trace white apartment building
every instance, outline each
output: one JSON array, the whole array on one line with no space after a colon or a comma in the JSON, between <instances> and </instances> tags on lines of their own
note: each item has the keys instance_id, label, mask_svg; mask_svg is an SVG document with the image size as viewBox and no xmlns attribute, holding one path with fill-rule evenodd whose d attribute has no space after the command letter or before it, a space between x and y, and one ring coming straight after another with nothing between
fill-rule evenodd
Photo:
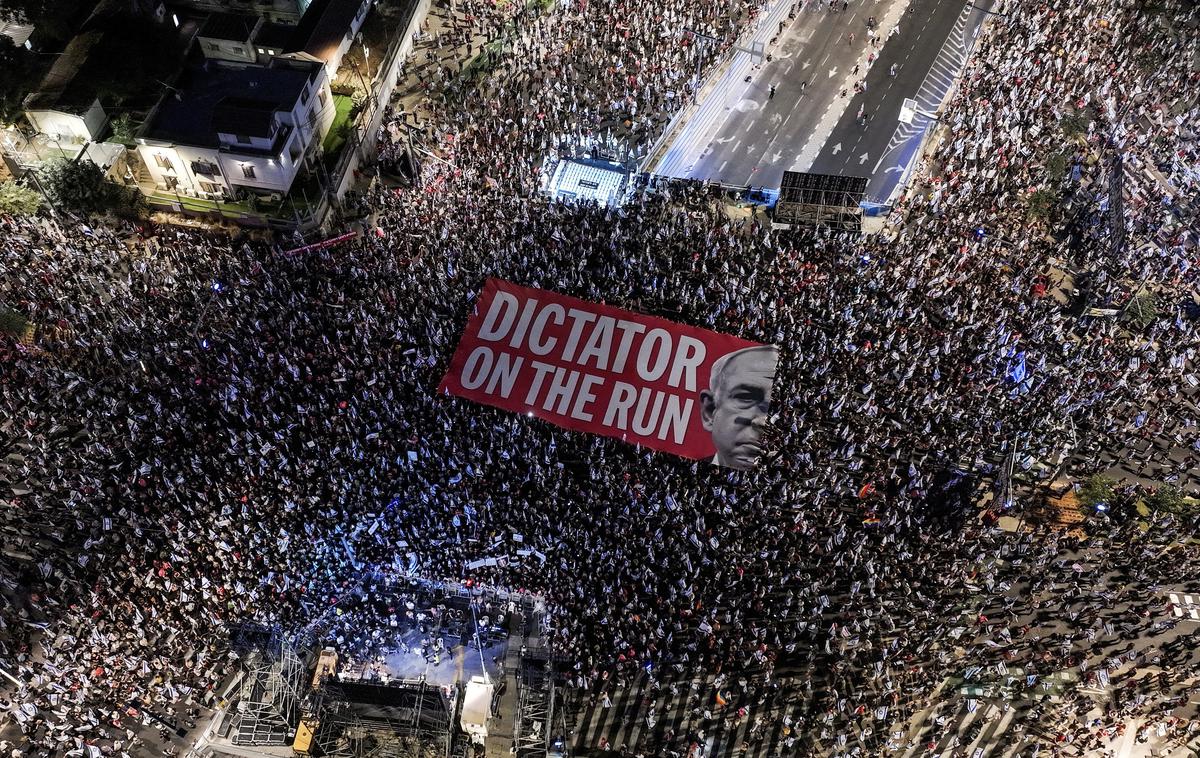
<instances>
[{"instance_id":1,"label":"white apartment building","mask_svg":"<svg viewBox=\"0 0 1200 758\"><path fill-rule=\"evenodd\" d=\"M300 171L319 158L319 146L334 118L334 107L325 66L317 62L275 59L264 65L242 65L212 60L185 73L174 92L167 92L136 139L138 155L158 191L209 199L237 199L251 193L263 196L287 194Z\"/></svg>"}]
</instances>

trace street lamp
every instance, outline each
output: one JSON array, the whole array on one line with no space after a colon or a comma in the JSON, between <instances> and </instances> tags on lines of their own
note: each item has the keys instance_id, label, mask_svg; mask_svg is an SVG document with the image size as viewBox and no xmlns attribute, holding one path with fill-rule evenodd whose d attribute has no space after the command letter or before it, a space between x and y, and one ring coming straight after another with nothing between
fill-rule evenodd
<instances>
[{"instance_id":1,"label":"street lamp","mask_svg":"<svg viewBox=\"0 0 1200 758\"><path fill-rule=\"evenodd\" d=\"M765 45L760 42L752 42L750 47L744 47L736 44L731 46L732 51L748 53L752 59L761 64L765 57ZM693 103L697 105L701 82L701 74L702 56L697 49L695 83L693 91ZM723 42L720 38L710 35L704 34L688 28L684 28L684 33L689 35L708 44Z\"/></svg>"},{"instance_id":2,"label":"street lamp","mask_svg":"<svg viewBox=\"0 0 1200 758\"><path fill-rule=\"evenodd\" d=\"M1003 18L1007 18L1008 14L992 10L990 7L986 7L974 4L975 3L967 3L967 7L977 10L983 11L985 14L997 16Z\"/></svg>"},{"instance_id":3,"label":"street lamp","mask_svg":"<svg viewBox=\"0 0 1200 758\"><path fill-rule=\"evenodd\" d=\"M916 116L922 116L935 122L940 121L941 116L918 109L916 99L912 98L905 98L902 103L898 120L907 125L911 125Z\"/></svg>"}]
</instances>

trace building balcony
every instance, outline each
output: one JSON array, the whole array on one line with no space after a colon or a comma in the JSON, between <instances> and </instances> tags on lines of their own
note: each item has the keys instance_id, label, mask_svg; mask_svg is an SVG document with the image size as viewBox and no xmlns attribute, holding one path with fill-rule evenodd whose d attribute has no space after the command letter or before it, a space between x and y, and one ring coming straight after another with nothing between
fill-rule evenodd
<instances>
[{"instance_id":1,"label":"building balcony","mask_svg":"<svg viewBox=\"0 0 1200 758\"><path fill-rule=\"evenodd\" d=\"M292 134L294 127L288 124L281 124L277 129L270 148L256 148L252 146L243 144L230 144L222 143L218 149L220 152L231 155L242 155L258 157L267 157L280 159L286 145Z\"/></svg>"}]
</instances>

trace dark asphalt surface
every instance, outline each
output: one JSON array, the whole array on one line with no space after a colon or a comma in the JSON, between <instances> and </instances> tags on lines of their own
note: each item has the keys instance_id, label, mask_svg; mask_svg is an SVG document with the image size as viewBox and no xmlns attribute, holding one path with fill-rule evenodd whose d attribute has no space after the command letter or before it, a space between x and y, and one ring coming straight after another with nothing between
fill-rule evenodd
<instances>
[{"instance_id":1,"label":"dark asphalt surface","mask_svg":"<svg viewBox=\"0 0 1200 758\"><path fill-rule=\"evenodd\" d=\"M771 62L765 63L748 86L735 81L722 96L727 97L727 119L708 149L689 173L690 177L715 180L730 184L778 187L784 171L790 168L829 105L836 98L845 75L865 49L868 16L881 15L890 4L876 0L857 0L846 13L805 9L790 24ZM771 84L776 86L775 98L768 98ZM855 45L848 44L848 34L855 33Z\"/></svg>"},{"instance_id":2,"label":"dark asphalt surface","mask_svg":"<svg viewBox=\"0 0 1200 758\"><path fill-rule=\"evenodd\" d=\"M874 16L882 21L891 4L878 0L856 0L846 12L803 10L789 26L772 62L764 64L749 86L736 81L726 91L728 118L688 176L736 185L779 187L784 170L791 169L829 107L838 108L846 102L840 95L845 77L867 49L867 18ZM889 37L890 28L880 28L879 58L867 73L867 92L847 95L851 101L809 171L823 173L868 176L892 140L902 99L916 95L966 5L966 0L912 0L896 35ZM871 117L865 128L855 122L860 104ZM899 64L896 77L888 75L891 64ZM771 84L777 85L774 98L767 97ZM853 45L847 40L850 33L856 35Z\"/></svg>"},{"instance_id":3,"label":"dark asphalt surface","mask_svg":"<svg viewBox=\"0 0 1200 758\"><path fill-rule=\"evenodd\" d=\"M890 169L899 172L894 160L878 166L879 175L871 175L879 160L888 149L897 127L902 100L916 96L951 34L959 17L970 4L962 0L914 0L900 22L900 32L884 45L879 58L868 73L865 91L854 96L810 169L814 173L861 176L872 178L866 194L883 199L888 177L883 173ZM981 10L973 10L965 32L968 38L988 14ZM860 106L868 118L864 127L856 121ZM946 86L957 71L934 73L946 77ZM890 76L890 66L897 64L897 76ZM921 105L933 109L936 104ZM891 177L893 186L897 177Z\"/></svg>"},{"instance_id":4,"label":"dark asphalt surface","mask_svg":"<svg viewBox=\"0 0 1200 758\"><path fill-rule=\"evenodd\" d=\"M867 74L867 91L854 95L812 167L812 172L863 176L873 167L885 149L895 129L902 100L916 93L942 47L965 3L961 0L914 0L900 22L900 32L883 45L879 58ZM865 128L857 123L856 116L862 106L869 120ZM889 76L891 64L898 64L896 77Z\"/></svg>"}]
</instances>

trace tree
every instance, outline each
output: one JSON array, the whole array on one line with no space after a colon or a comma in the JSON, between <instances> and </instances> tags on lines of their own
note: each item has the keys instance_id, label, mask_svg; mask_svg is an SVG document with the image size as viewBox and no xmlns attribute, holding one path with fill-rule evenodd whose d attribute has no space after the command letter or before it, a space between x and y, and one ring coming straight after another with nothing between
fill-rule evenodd
<instances>
[{"instance_id":1,"label":"tree","mask_svg":"<svg viewBox=\"0 0 1200 758\"><path fill-rule=\"evenodd\" d=\"M1093 119L1089 113L1085 110L1076 110L1072 109L1067 115L1063 116L1060 122L1060 126L1067 137L1072 138L1080 138L1086 134Z\"/></svg>"},{"instance_id":2,"label":"tree","mask_svg":"<svg viewBox=\"0 0 1200 758\"><path fill-rule=\"evenodd\" d=\"M63 208L86 214L114 211L120 214L136 213L141 208L141 196L136 190L119 185L108 179L103 170L91 161L61 159L45 166L39 170L43 187L54 204Z\"/></svg>"},{"instance_id":3,"label":"tree","mask_svg":"<svg viewBox=\"0 0 1200 758\"><path fill-rule=\"evenodd\" d=\"M0 214L7 214L15 216L27 216L36 214L41 209L42 199L37 192L11 181L0 182Z\"/></svg>"},{"instance_id":4,"label":"tree","mask_svg":"<svg viewBox=\"0 0 1200 758\"><path fill-rule=\"evenodd\" d=\"M1099 505L1111 505L1115 496L1115 490L1116 482L1111 478L1101 475L1094 475L1082 484L1077 493L1077 497L1080 503L1091 508L1095 508Z\"/></svg>"},{"instance_id":5,"label":"tree","mask_svg":"<svg viewBox=\"0 0 1200 758\"><path fill-rule=\"evenodd\" d=\"M111 141L127 145L132 145L139 125L134 124L129 113L125 112L120 114L111 121L111 126L112 132Z\"/></svg>"},{"instance_id":6,"label":"tree","mask_svg":"<svg viewBox=\"0 0 1200 758\"><path fill-rule=\"evenodd\" d=\"M1047 160L1046 167L1048 176L1048 180L1056 184L1062 181L1070 165L1070 154L1065 151L1054 152Z\"/></svg>"},{"instance_id":7,"label":"tree","mask_svg":"<svg viewBox=\"0 0 1200 758\"><path fill-rule=\"evenodd\" d=\"M1146 506L1153 511L1178 514L1187 509L1183 494L1179 489L1172 485L1164 484L1155 488L1144 500Z\"/></svg>"},{"instance_id":8,"label":"tree","mask_svg":"<svg viewBox=\"0 0 1200 758\"><path fill-rule=\"evenodd\" d=\"M1030 194L1027 201L1028 205L1028 214L1030 218L1036 221L1048 221L1055 206L1057 198L1055 192L1048 188L1041 188Z\"/></svg>"},{"instance_id":9,"label":"tree","mask_svg":"<svg viewBox=\"0 0 1200 758\"><path fill-rule=\"evenodd\" d=\"M50 47L57 48L60 43L65 43L74 33L80 20L80 10L90 11L91 2L85 8L82 0L0 0L0 15L19 23L34 25L36 29L36 39L39 43L39 48Z\"/></svg>"},{"instance_id":10,"label":"tree","mask_svg":"<svg viewBox=\"0 0 1200 758\"><path fill-rule=\"evenodd\" d=\"M77 74L72 84L73 88L95 94L102 102L122 105L129 101L144 98L148 92L162 92L161 82L167 80L178 67L181 59L182 47L178 32L168 24L161 24L145 18L119 16L107 21L103 28L104 33L89 53L88 62Z\"/></svg>"},{"instance_id":11,"label":"tree","mask_svg":"<svg viewBox=\"0 0 1200 758\"><path fill-rule=\"evenodd\" d=\"M0 333L8 334L19 338L24 336L27 330L28 324L27 320L21 315L0 305Z\"/></svg>"},{"instance_id":12,"label":"tree","mask_svg":"<svg viewBox=\"0 0 1200 758\"><path fill-rule=\"evenodd\" d=\"M1137 329L1145 329L1157 319L1157 299L1152 292L1141 292L1132 298L1123 315L1124 319L1132 326Z\"/></svg>"},{"instance_id":13,"label":"tree","mask_svg":"<svg viewBox=\"0 0 1200 758\"><path fill-rule=\"evenodd\" d=\"M36 83L35 71L37 67L35 55L23 47L15 45L9 37L0 35L0 121L7 124L16 123L22 112L22 103L24 98Z\"/></svg>"}]
</instances>

